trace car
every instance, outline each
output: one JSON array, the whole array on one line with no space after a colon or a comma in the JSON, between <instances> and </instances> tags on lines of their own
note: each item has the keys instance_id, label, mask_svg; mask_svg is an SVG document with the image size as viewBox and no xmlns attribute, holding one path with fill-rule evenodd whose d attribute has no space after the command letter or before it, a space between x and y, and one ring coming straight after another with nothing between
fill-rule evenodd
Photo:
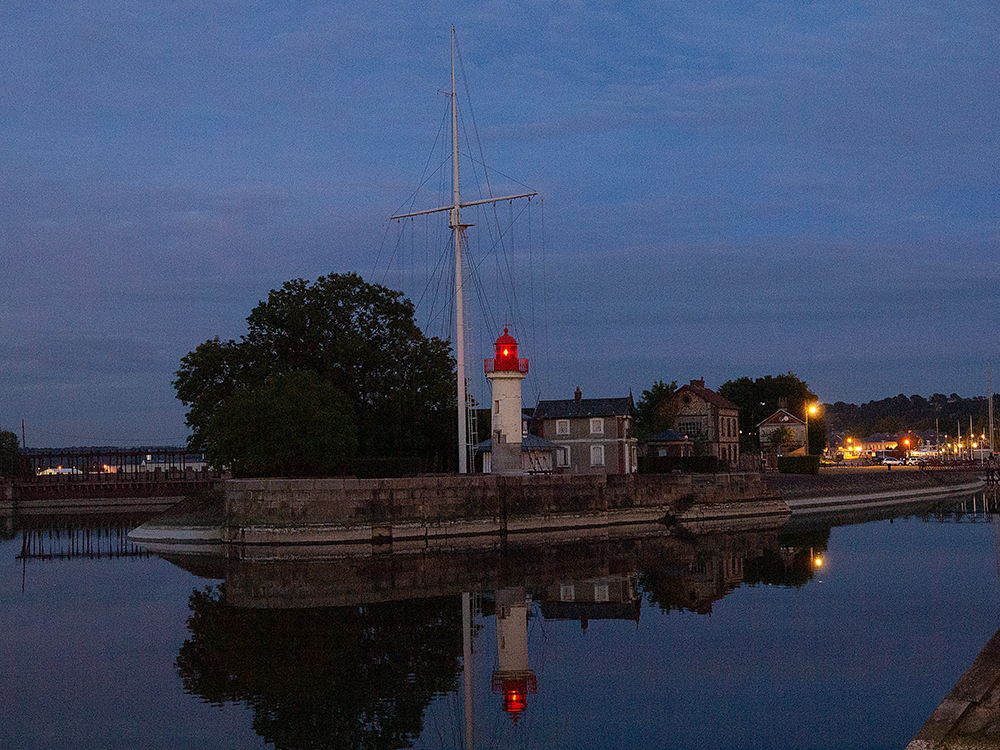
<instances>
[{"instance_id":1,"label":"car","mask_svg":"<svg viewBox=\"0 0 1000 750\"><path fill-rule=\"evenodd\" d=\"M904 465L906 462L902 459L897 458L893 457L885 457L882 462L884 466L885 465L891 466L894 465Z\"/></svg>"}]
</instances>

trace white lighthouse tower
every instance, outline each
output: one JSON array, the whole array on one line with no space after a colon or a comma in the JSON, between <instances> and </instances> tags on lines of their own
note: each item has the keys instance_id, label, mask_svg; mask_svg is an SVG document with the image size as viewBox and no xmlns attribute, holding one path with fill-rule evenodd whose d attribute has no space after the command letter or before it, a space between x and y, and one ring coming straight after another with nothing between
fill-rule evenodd
<instances>
[{"instance_id":1,"label":"white lighthouse tower","mask_svg":"<svg viewBox=\"0 0 1000 750\"><path fill-rule=\"evenodd\" d=\"M503 334L495 342L495 358L484 360L484 370L491 383L492 395L491 472L499 475L519 475L523 473L521 452L522 434L522 415L521 382L528 374L528 359L518 359L516 341L505 328Z\"/></svg>"}]
</instances>

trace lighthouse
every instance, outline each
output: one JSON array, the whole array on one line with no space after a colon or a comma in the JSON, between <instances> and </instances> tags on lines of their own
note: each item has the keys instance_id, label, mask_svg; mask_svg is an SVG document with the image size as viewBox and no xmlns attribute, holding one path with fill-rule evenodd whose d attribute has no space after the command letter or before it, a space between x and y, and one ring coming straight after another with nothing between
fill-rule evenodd
<instances>
[{"instance_id":1,"label":"lighthouse","mask_svg":"<svg viewBox=\"0 0 1000 750\"><path fill-rule=\"evenodd\" d=\"M519 475L523 473L521 453L522 433L522 415L521 382L528 374L528 359L518 359L517 342L504 328L504 333L495 341L495 357L484 361L484 368L487 378L491 381L492 397L491 417L492 421L491 438L491 453L492 473L500 475Z\"/></svg>"}]
</instances>

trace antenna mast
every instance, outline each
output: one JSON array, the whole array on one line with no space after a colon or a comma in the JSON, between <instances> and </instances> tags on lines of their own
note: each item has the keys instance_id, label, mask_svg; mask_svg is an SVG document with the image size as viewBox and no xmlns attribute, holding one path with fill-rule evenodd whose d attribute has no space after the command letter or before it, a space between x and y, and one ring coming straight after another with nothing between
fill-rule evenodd
<instances>
[{"instance_id":1,"label":"antenna mast","mask_svg":"<svg viewBox=\"0 0 1000 750\"><path fill-rule=\"evenodd\" d=\"M988 388L988 415L989 437L989 447L991 460L994 452L994 414L993 395L991 381L991 375L990 362L988 359L987 366Z\"/></svg>"},{"instance_id":2,"label":"antenna mast","mask_svg":"<svg viewBox=\"0 0 1000 750\"><path fill-rule=\"evenodd\" d=\"M462 260L462 247L465 229L475 225L461 223L460 208L535 196L536 192L465 202L461 200L459 172L459 154L458 115L455 76L455 28L451 26L451 93L453 180L453 203L447 206L392 216L392 220L445 211L449 211L449 227L453 230L455 263L455 299L456 321L455 352L457 367L457 381L456 385L458 438L458 465L460 474L469 473L468 460L470 449L468 442L465 343L464 296L464 276Z\"/></svg>"}]
</instances>

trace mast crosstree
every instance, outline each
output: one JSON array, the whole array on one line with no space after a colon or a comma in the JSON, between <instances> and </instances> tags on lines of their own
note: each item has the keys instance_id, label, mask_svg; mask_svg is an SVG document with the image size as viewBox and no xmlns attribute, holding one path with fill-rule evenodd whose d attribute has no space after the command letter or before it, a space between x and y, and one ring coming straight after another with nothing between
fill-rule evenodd
<instances>
[{"instance_id":1,"label":"mast crosstree","mask_svg":"<svg viewBox=\"0 0 1000 750\"><path fill-rule=\"evenodd\" d=\"M468 459L471 446L468 435L468 408L466 386L466 368L464 302L464 275L462 259L462 248L465 230L475 224L462 224L461 209L478 205L490 204L535 196L535 192L462 202L460 188L458 116L455 76L455 29L452 25L451 34L451 94L453 183L452 201L450 205L392 216L389 220L406 218L449 211L449 228L453 231L455 262L455 308L456 316L455 351L457 366L458 453L459 474L468 473Z\"/></svg>"}]
</instances>

